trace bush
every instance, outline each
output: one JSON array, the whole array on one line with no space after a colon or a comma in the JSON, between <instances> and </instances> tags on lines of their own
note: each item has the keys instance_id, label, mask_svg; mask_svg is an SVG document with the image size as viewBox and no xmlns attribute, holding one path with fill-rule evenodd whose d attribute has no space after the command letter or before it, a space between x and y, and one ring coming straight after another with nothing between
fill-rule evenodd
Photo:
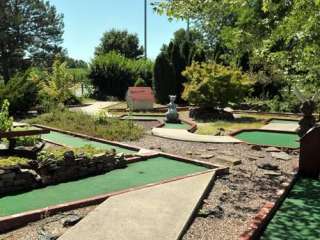
<instances>
[{"instance_id":1,"label":"bush","mask_svg":"<svg viewBox=\"0 0 320 240\"><path fill-rule=\"evenodd\" d=\"M4 132L8 131L12 128L13 122L13 118L9 116L9 105L10 105L9 101L5 99L1 107L0 116L0 132Z\"/></svg>"},{"instance_id":2,"label":"bush","mask_svg":"<svg viewBox=\"0 0 320 240\"><path fill-rule=\"evenodd\" d=\"M34 70L30 69L24 73L17 74L12 78L5 84L0 84L0 102L4 102L4 99L8 99L10 103L10 113L14 113L14 114L27 112L32 107L36 105L38 101L38 84L37 80L32 78L31 75Z\"/></svg>"},{"instance_id":3,"label":"bush","mask_svg":"<svg viewBox=\"0 0 320 240\"><path fill-rule=\"evenodd\" d=\"M137 87L145 87L146 85L145 81L141 78L140 78L135 82L134 86Z\"/></svg>"},{"instance_id":4,"label":"bush","mask_svg":"<svg viewBox=\"0 0 320 240\"><path fill-rule=\"evenodd\" d=\"M156 99L161 103L167 103L169 100L169 95L172 95L176 93L175 74L174 70L172 65L167 58L166 54L162 53L160 53L155 62L154 69L154 80L153 87L155 94Z\"/></svg>"},{"instance_id":5,"label":"bush","mask_svg":"<svg viewBox=\"0 0 320 240\"><path fill-rule=\"evenodd\" d=\"M234 102L241 101L249 90L249 84L251 81L248 75L242 74L239 70L212 63L199 63L195 62L182 73L189 81L186 85L182 96L183 99L202 108L223 108L230 102Z\"/></svg>"},{"instance_id":6,"label":"bush","mask_svg":"<svg viewBox=\"0 0 320 240\"><path fill-rule=\"evenodd\" d=\"M147 85L151 83L152 75L152 62L143 60L138 60L128 59L121 55L115 52L111 52L104 55L96 56L91 65L90 72L89 76L93 84L96 88L96 95L100 98L106 98L107 96L111 96L116 97L120 99L124 99L129 86L134 86L135 82L140 78L141 78L145 81Z\"/></svg>"}]
</instances>

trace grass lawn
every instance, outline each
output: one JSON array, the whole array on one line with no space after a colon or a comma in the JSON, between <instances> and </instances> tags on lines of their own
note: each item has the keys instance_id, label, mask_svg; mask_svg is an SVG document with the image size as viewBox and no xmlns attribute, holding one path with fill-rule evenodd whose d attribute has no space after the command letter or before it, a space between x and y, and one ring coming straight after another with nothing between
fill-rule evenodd
<instances>
[{"instance_id":1,"label":"grass lawn","mask_svg":"<svg viewBox=\"0 0 320 240\"><path fill-rule=\"evenodd\" d=\"M85 134L92 136L99 137L109 140L116 141L136 140L143 136L144 132L143 128L132 123L132 121L128 121L105 117L98 118L81 112L73 112L66 110L62 111L56 110L50 113L43 114L35 118L27 120L28 123L33 124L39 124L61 129Z\"/></svg>"}]
</instances>

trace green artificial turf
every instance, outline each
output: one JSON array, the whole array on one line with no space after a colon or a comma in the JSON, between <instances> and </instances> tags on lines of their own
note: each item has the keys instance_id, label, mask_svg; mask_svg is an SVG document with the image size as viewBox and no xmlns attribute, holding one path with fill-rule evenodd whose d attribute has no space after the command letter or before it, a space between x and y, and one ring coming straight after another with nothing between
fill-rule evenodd
<instances>
[{"instance_id":1,"label":"green artificial turf","mask_svg":"<svg viewBox=\"0 0 320 240\"><path fill-rule=\"evenodd\" d=\"M208 169L207 168L162 157L156 157L148 160L130 164L126 168L114 170L105 174L65 183L34 190L24 193L0 198L0 217L6 216L32 210L83 199L99 195L152 183L154 183L175 177L203 171Z\"/></svg>"},{"instance_id":2,"label":"green artificial turf","mask_svg":"<svg viewBox=\"0 0 320 240\"><path fill-rule=\"evenodd\" d=\"M234 137L251 144L261 145L265 145L279 147L298 148L299 146L299 141L298 143L299 138L297 134L295 133L286 133L267 131L262 131L256 130L258 131L243 131L235 135Z\"/></svg>"},{"instance_id":3,"label":"green artificial turf","mask_svg":"<svg viewBox=\"0 0 320 240\"><path fill-rule=\"evenodd\" d=\"M189 129L190 127L191 126L185 123L165 123L165 126L162 128L173 129Z\"/></svg>"},{"instance_id":4,"label":"green artificial turf","mask_svg":"<svg viewBox=\"0 0 320 240\"><path fill-rule=\"evenodd\" d=\"M296 240L311 240L320 239L320 180L304 179L299 179L291 191L289 195L285 200L269 224L261 239L266 240L281 240L285 239Z\"/></svg>"},{"instance_id":5,"label":"green artificial turf","mask_svg":"<svg viewBox=\"0 0 320 240\"><path fill-rule=\"evenodd\" d=\"M123 147L121 147L115 145L93 141L86 139L58 132L54 131L52 131L48 134L41 135L44 140L47 140L58 144L62 144L71 147L75 147L77 148L82 147L86 145L90 145L95 148L105 150L109 150L114 149L119 153L132 153L137 152Z\"/></svg>"},{"instance_id":6,"label":"green artificial turf","mask_svg":"<svg viewBox=\"0 0 320 240\"><path fill-rule=\"evenodd\" d=\"M269 122L272 123L277 123L280 124L278 123L283 124L298 124L298 120L287 120L275 119Z\"/></svg>"}]
</instances>

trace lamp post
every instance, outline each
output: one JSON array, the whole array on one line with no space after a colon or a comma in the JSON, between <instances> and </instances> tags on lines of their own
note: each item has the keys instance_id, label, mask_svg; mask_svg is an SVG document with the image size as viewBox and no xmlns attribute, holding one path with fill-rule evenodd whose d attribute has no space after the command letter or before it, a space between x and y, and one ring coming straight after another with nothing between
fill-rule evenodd
<instances>
[{"instance_id":1,"label":"lamp post","mask_svg":"<svg viewBox=\"0 0 320 240\"><path fill-rule=\"evenodd\" d=\"M147 58L147 0L144 0L144 56L146 60Z\"/></svg>"}]
</instances>

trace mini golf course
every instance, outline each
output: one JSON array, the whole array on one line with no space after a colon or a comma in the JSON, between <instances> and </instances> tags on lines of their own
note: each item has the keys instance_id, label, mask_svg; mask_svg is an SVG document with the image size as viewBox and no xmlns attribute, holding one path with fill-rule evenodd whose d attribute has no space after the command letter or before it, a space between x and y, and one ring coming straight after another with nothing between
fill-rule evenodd
<instances>
[{"instance_id":1,"label":"mini golf course","mask_svg":"<svg viewBox=\"0 0 320 240\"><path fill-rule=\"evenodd\" d=\"M157 182L168 179L208 170L207 168L196 165L175 160L165 157L155 157L147 160L129 164L126 168L114 170L105 174L74 181L46 187L19 194L7 196L0 198L0 217L8 216L14 214L21 213L27 211L38 209L87 198L135 187Z\"/></svg>"},{"instance_id":2,"label":"mini golf course","mask_svg":"<svg viewBox=\"0 0 320 240\"><path fill-rule=\"evenodd\" d=\"M172 129L186 129L186 130L190 128L191 126L188 124L182 122L180 123L165 123L165 126L164 124L163 128Z\"/></svg>"},{"instance_id":3,"label":"mini golf course","mask_svg":"<svg viewBox=\"0 0 320 240\"><path fill-rule=\"evenodd\" d=\"M138 151L131 150L127 148L105 143L103 143L82 138L54 131L52 131L48 134L42 135L42 139L47 140L54 143L60 144L71 147L78 147L76 148L83 147L89 145L95 148L105 150L109 150L114 149L118 152L130 154Z\"/></svg>"},{"instance_id":4,"label":"mini golf course","mask_svg":"<svg viewBox=\"0 0 320 240\"><path fill-rule=\"evenodd\" d=\"M307 240L311 240L320 239L320 180L304 179L298 179L288 196L284 201L267 227L261 239L268 240L278 240L287 239L296 240L300 239Z\"/></svg>"},{"instance_id":5,"label":"mini golf course","mask_svg":"<svg viewBox=\"0 0 320 240\"><path fill-rule=\"evenodd\" d=\"M299 148L299 138L298 134L294 133L284 132L269 131L255 130L242 130L234 135L234 137L247 143L252 144L266 146L284 147L289 148Z\"/></svg>"}]
</instances>

